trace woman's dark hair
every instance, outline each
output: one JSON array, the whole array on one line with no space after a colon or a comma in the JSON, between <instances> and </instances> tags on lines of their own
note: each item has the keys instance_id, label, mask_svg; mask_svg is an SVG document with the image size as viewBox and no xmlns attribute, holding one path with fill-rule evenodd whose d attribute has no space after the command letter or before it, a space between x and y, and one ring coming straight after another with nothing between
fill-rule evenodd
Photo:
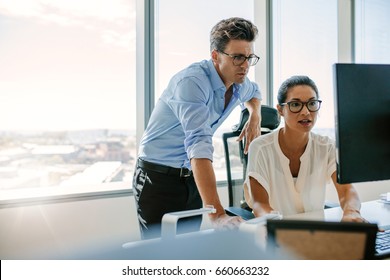
<instances>
[{"instance_id":1,"label":"woman's dark hair","mask_svg":"<svg viewBox=\"0 0 390 280\"><path fill-rule=\"evenodd\" d=\"M256 26L249 21L245 19L237 17L233 17L231 18L222 20L215 25L212 29L210 35L210 52L214 49L220 51L224 51L228 43L232 40L244 40L250 42L254 41L258 34L258 30Z\"/></svg>"},{"instance_id":2,"label":"woman's dark hair","mask_svg":"<svg viewBox=\"0 0 390 280\"><path fill-rule=\"evenodd\" d=\"M277 99L279 104L285 103L287 96L288 90L295 86L301 85L305 85L309 86L315 91L317 99L318 98L319 98L318 88L317 87L313 80L306 76L300 75L301 76L296 75L298 76L293 76L284 81L281 85L278 92Z\"/></svg>"}]
</instances>

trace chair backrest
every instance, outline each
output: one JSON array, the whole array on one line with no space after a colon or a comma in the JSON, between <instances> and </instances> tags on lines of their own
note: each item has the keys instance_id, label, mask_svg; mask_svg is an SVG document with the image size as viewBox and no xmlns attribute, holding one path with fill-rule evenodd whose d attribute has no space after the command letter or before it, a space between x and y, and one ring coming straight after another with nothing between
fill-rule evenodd
<instances>
[{"instance_id":1,"label":"chair backrest","mask_svg":"<svg viewBox=\"0 0 390 280\"><path fill-rule=\"evenodd\" d=\"M261 105L261 118L262 116L261 125L261 129L262 135L266 134L270 132L278 127L280 123L280 115L276 109L267 105ZM249 118L249 112L247 108L241 111L240 118L240 122L232 127L233 132L241 133L242 130ZM245 139L239 143L240 153L241 162L243 163L243 173L246 174L247 160L247 156L248 155L244 154Z\"/></svg>"},{"instance_id":2,"label":"chair backrest","mask_svg":"<svg viewBox=\"0 0 390 280\"><path fill-rule=\"evenodd\" d=\"M249 111L245 108L241 113L239 123L238 123L232 127L232 132L224 133L222 138L224 146L227 176L228 185L229 201L229 206L234 206L234 194L232 174L231 166L230 161L230 154L228 142L228 138L234 138L238 137L245 125L249 118ZM261 108L261 126L262 134L266 134L275 129L279 126L280 122L280 117L276 109L271 107L267 105L262 105ZM247 162L247 156L244 152L245 142L241 140L238 144L239 148L239 152L240 158L242 165L242 173L244 178L246 172Z\"/></svg>"},{"instance_id":3,"label":"chair backrest","mask_svg":"<svg viewBox=\"0 0 390 280\"><path fill-rule=\"evenodd\" d=\"M274 130L275 129L279 126L280 122L280 116L275 108L271 107L267 105L262 105L261 108L261 115L262 119L261 124L261 128L264 129ZM241 132L244 126L248 120L249 118L249 112L247 108L246 108L241 111L239 123L233 126L232 128L233 132Z\"/></svg>"}]
</instances>

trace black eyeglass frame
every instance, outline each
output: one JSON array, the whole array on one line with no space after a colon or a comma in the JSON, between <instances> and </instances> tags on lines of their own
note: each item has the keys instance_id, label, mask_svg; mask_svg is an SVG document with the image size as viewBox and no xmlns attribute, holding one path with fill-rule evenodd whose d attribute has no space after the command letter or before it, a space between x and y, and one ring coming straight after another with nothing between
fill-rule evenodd
<instances>
[{"instance_id":1,"label":"black eyeglass frame","mask_svg":"<svg viewBox=\"0 0 390 280\"><path fill-rule=\"evenodd\" d=\"M293 113L297 113L301 112L304 106L306 106L309 111L312 112L316 112L320 110L321 106L322 100L313 99L306 102L299 101L295 101L295 100L287 102L288 103L284 103L278 104L282 106L288 105L289 110ZM293 103L300 103L301 105L300 109L297 111L295 111L291 110L291 104ZM318 102L318 108L315 110L311 110L308 105L308 103L313 102Z\"/></svg>"},{"instance_id":2,"label":"black eyeglass frame","mask_svg":"<svg viewBox=\"0 0 390 280\"><path fill-rule=\"evenodd\" d=\"M233 65L238 66L240 66L245 63L246 60L248 60L250 66L253 66L257 64L257 63L260 59L260 57L254 54L250 54L249 56L239 55L234 55L226 53L223 51L218 50L218 52L219 52L232 58L233 58ZM235 63L236 59L240 59L241 58L246 58L240 63ZM255 59L255 62L251 63L250 60L251 59Z\"/></svg>"}]
</instances>

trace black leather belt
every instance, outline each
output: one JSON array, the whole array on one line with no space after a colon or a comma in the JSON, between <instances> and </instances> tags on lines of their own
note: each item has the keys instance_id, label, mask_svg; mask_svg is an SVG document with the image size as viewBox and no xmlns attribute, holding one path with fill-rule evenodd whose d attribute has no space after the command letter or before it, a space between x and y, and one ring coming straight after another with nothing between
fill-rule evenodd
<instances>
[{"instance_id":1,"label":"black leather belt","mask_svg":"<svg viewBox=\"0 0 390 280\"><path fill-rule=\"evenodd\" d=\"M163 165L153 163L145 161L141 159L137 159L137 165L142 168L145 169L156 172L169 175L182 177L189 177L192 175L192 171L186 168L175 168Z\"/></svg>"}]
</instances>

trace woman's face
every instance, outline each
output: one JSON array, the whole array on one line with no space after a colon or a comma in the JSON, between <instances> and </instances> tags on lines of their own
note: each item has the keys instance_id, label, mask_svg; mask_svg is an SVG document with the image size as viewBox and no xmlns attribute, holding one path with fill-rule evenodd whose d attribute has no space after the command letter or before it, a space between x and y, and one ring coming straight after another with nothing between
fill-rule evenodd
<instances>
[{"instance_id":1,"label":"woman's face","mask_svg":"<svg viewBox=\"0 0 390 280\"><path fill-rule=\"evenodd\" d=\"M309 102L318 99L316 93L310 86L304 85L298 85L289 89L287 93L287 97L285 103L291 102L290 106L292 110L297 110L300 106L299 102L303 102L303 106L300 111L295 113L290 111L288 103L282 106L280 105L277 106L280 114L284 117L285 123L285 127L291 129L295 131L304 132L309 132L313 128L315 124L317 119L318 111L314 112L309 111L308 106L313 105Z\"/></svg>"}]
</instances>

